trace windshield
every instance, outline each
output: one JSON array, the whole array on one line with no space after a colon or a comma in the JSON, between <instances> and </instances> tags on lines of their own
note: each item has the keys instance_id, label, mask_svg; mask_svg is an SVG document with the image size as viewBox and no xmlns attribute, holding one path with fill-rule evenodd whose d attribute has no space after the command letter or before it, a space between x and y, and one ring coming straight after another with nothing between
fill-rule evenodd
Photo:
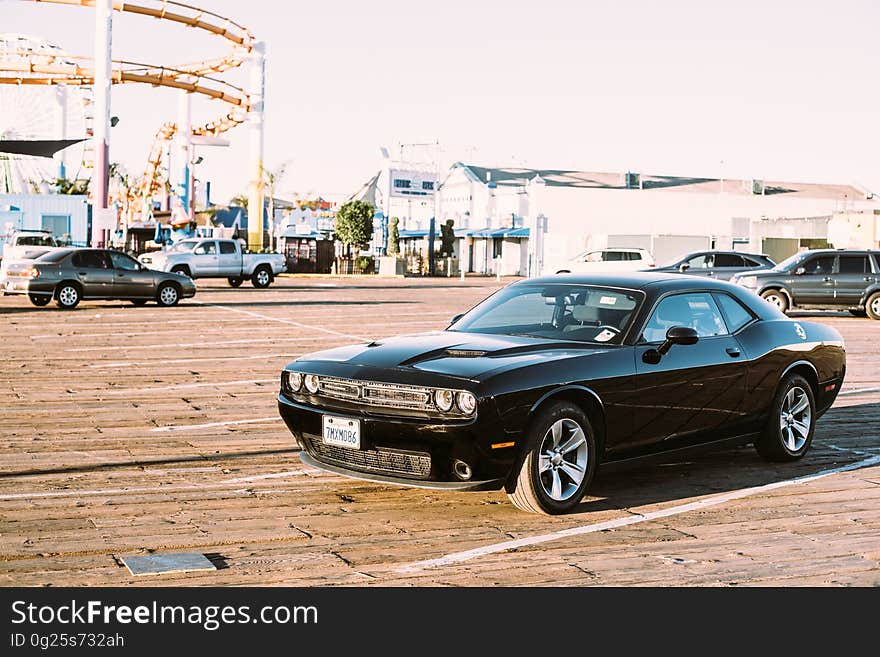
<instances>
[{"instance_id":1,"label":"windshield","mask_svg":"<svg viewBox=\"0 0 880 657\"><path fill-rule=\"evenodd\" d=\"M53 237L45 235L30 235L18 237L17 246L42 246L53 247L56 245Z\"/></svg>"},{"instance_id":2,"label":"windshield","mask_svg":"<svg viewBox=\"0 0 880 657\"><path fill-rule=\"evenodd\" d=\"M196 245L200 240L183 240L173 245L169 250L173 252L185 252L192 251Z\"/></svg>"},{"instance_id":3,"label":"windshield","mask_svg":"<svg viewBox=\"0 0 880 657\"><path fill-rule=\"evenodd\" d=\"M806 257L806 253L796 253L777 264L773 269L776 271L788 271L795 267Z\"/></svg>"},{"instance_id":4,"label":"windshield","mask_svg":"<svg viewBox=\"0 0 880 657\"><path fill-rule=\"evenodd\" d=\"M466 314L448 330L461 332L512 335L597 343L619 344L645 295L637 290L625 290L585 285L548 284L514 284L492 296Z\"/></svg>"}]
</instances>

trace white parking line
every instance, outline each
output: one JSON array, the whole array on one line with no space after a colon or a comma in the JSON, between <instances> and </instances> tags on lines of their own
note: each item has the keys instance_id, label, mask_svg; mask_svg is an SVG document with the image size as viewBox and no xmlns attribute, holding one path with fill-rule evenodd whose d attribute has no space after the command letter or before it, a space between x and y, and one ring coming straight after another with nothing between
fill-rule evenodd
<instances>
[{"instance_id":1,"label":"white parking line","mask_svg":"<svg viewBox=\"0 0 880 657\"><path fill-rule=\"evenodd\" d=\"M192 425L177 425L165 426L151 429L151 432L175 432L188 431L223 426L260 423L273 422L280 420L278 416L250 419L220 422L216 422Z\"/></svg>"},{"instance_id":2,"label":"white parking line","mask_svg":"<svg viewBox=\"0 0 880 657\"><path fill-rule=\"evenodd\" d=\"M227 480L219 482L223 484L234 484L243 483L296 476L311 476L321 471L311 468L307 470L295 471L289 471L244 477Z\"/></svg>"},{"instance_id":3,"label":"white parking line","mask_svg":"<svg viewBox=\"0 0 880 657\"><path fill-rule=\"evenodd\" d=\"M852 395L869 393L880 392L880 387L871 388L855 389L841 391L838 396Z\"/></svg>"},{"instance_id":4,"label":"white parking line","mask_svg":"<svg viewBox=\"0 0 880 657\"><path fill-rule=\"evenodd\" d=\"M100 393L104 395L117 395L147 392L147 393L174 390L207 387L221 387L237 385L259 384L277 382L277 378L267 379L243 380L220 382L212 382L185 384L179 384L161 387L154 387L131 389L115 389Z\"/></svg>"},{"instance_id":5,"label":"white parking line","mask_svg":"<svg viewBox=\"0 0 880 657\"><path fill-rule=\"evenodd\" d=\"M674 516L723 504L727 502L752 496L793 485L805 483L836 474L880 464L880 454L850 464L787 480L733 491L664 509L571 528L547 534L539 535L488 545L470 550L449 554L442 557L411 563L396 570L397 573L405 574L416 573L424 570L452 565L497 553L545 543L570 537L633 525L653 520Z\"/></svg>"},{"instance_id":6,"label":"white parking line","mask_svg":"<svg viewBox=\"0 0 880 657\"><path fill-rule=\"evenodd\" d=\"M175 364L186 363L199 363L209 361L223 361L256 360L286 357L291 359L297 355L295 354L282 353L284 354L270 354L251 356L211 357L201 357L181 359L171 359L173 360L159 358L151 361L125 361L106 363L101 363L90 365L90 368L99 369L120 367Z\"/></svg>"},{"instance_id":7,"label":"white parking line","mask_svg":"<svg viewBox=\"0 0 880 657\"><path fill-rule=\"evenodd\" d=\"M64 351L72 352L115 351L123 350L127 351L137 349L195 348L210 348L216 346L273 342L294 342L326 340L326 337L311 337L277 338L258 338L222 341L183 343L163 343L144 345L127 345L92 347L69 348Z\"/></svg>"},{"instance_id":8,"label":"white parking line","mask_svg":"<svg viewBox=\"0 0 880 657\"><path fill-rule=\"evenodd\" d=\"M221 304L212 304L200 302L194 302L205 306L209 306L223 309L231 312L235 312L255 317L260 319L287 324L314 331L319 331L330 334L348 338L360 341L369 341L369 338L337 331L318 326L314 326L305 324L292 320L280 318L235 308L228 307Z\"/></svg>"}]
</instances>

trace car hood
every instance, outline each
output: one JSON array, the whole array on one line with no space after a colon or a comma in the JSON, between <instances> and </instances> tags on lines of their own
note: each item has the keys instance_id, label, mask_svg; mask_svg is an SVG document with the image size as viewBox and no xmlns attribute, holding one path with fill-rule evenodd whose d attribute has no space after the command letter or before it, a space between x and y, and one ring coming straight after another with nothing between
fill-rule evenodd
<instances>
[{"instance_id":1,"label":"car hood","mask_svg":"<svg viewBox=\"0 0 880 657\"><path fill-rule=\"evenodd\" d=\"M369 367L394 369L405 368L470 379L493 372L554 359L577 357L618 348L613 346L515 336L482 334L451 331L438 331L390 338L318 352L299 358L300 362L317 361Z\"/></svg>"}]
</instances>

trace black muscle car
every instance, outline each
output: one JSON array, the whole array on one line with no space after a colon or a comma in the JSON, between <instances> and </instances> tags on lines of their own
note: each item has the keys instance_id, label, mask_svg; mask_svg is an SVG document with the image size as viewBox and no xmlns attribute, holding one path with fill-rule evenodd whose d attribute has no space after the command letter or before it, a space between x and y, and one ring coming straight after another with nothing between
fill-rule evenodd
<instances>
[{"instance_id":1,"label":"black muscle car","mask_svg":"<svg viewBox=\"0 0 880 657\"><path fill-rule=\"evenodd\" d=\"M447 490L504 488L515 505L526 511L555 514L571 510L582 499L599 465L711 445L753 442L762 457L774 461L798 460L809 449L817 419L833 404L845 376L845 351L841 336L827 325L793 321L754 294L729 283L670 274L637 273L629 275L567 275L524 280L505 287L453 321L446 330L337 348L301 357L284 368L278 400L281 415L302 448L301 460L311 466L365 480Z\"/></svg>"}]
</instances>

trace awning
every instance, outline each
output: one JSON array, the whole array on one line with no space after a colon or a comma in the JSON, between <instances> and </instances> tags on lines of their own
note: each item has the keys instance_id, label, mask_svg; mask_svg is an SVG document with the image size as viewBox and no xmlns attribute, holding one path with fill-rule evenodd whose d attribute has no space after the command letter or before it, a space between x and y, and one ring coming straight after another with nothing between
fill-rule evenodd
<instances>
[{"instance_id":1,"label":"awning","mask_svg":"<svg viewBox=\"0 0 880 657\"><path fill-rule=\"evenodd\" d=\"M419 238L428 237L429 231L427 230L403 230L399 231L399 238ZM439 238L439 230L435 233Z\"/></svg>"},{"instance_id":2,"label":"awning","mask_svg":"<svg viewBox=\"0 0 880 657\"><path fill-rule=\"evenodd\" d=\"M0 153L24 155L49 158L53 157L55 153L85 140L85 138L79 139L51 140L0 140Z\"/></svg>"},{"instance_id":3,"label":"awning","mask_svg":"<svg viewBox=\"0 0 880 657\"><path fill-rule=\"evenodd\" d=\"M289 229L277 236L288 240L295 239L324 239L328 236L324 233L314 231L307 233L298 233L294 230Z\"/></svg>"}]
</instances>

